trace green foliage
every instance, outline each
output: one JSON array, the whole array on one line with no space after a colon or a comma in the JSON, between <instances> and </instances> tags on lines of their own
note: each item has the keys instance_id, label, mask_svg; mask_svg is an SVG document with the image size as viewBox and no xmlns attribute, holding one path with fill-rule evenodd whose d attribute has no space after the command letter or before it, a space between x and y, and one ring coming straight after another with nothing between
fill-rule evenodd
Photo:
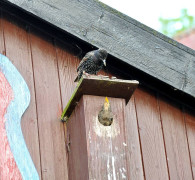
<instances>
[{"instance_id":1,"label":"green foliage","mask_svg":"<svg viewBox=\"0 0 195 180\"><path fill-rule=\"evenodd\" d=\"M182 9L181 12L181 14L179 18L165 19L161 17L160 16L159 20L161 24L161 29L160 31L164 34L170 37L176 36L176 35L180 34L180 33L190 29L194 27L195 27L195 17L189 15L187 9Z\"/></svg>"}]
</instances>

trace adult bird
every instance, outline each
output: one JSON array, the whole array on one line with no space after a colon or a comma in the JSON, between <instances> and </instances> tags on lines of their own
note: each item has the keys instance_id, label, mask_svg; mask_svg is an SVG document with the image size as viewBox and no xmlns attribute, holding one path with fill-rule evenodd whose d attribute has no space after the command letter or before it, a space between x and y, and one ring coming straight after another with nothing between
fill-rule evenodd
<instances>
[{"instance_id":1,"label":"adult bird","mask_svg":"<svg viewBox=\"0 0 195 180\"><path fill-rule=\"evenodd\" d=\"M89 52L84 56L77 69L78 74L75 80L73 81L75 82L79 81L83 74L83 73L94 74L96 75L98 71L100 71L105 65L106 67L106 59L108 54L106 50L102 49L98 49L98 50L91 51Z\"/></svg>"}]
</instances>

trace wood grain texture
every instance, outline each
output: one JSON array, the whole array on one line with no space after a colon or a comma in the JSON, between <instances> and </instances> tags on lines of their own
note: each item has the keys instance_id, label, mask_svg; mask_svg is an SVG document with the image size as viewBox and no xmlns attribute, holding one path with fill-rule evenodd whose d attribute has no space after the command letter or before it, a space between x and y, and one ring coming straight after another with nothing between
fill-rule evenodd
<instances>
[{"instance_id":1,"label":"wood grain texture","mask_svg":"<svg viewBox=\"0 0 195 180\"><path fill-rule=\"evenodd\" d=\"M81 99L78 105L79 106L76 106L75 110L71 116L69 122L67 123L68 137L67 147L68 151L68 158L69 176L69 180L89 180L89 174L88 167L89 169L88 160L87 143L86 136L85 117L84 110L83 99Z\"/></svg>"},{"instance_id":2,"label":"wood grain texture","mask_svg":"<svg viewBox=\"0 0 195 180\"><path fill-rule=\"evenodd\" d=\"M75 55L68 51L65 45L58 41L56 43L56 49L58 62L59 72L60 81L62 97L63 109L64 109L70 98L77 84L77 83L74 82L74 80L77 75L77 67L79 64L80 60Z\"/></svg>"},{"instance_id":3,"label":"wood grain texture","mask_svg":"<svg viewBox=\"0 0 195 180\"><path fill-rule=\"evenodd\" d=\"M36 97L38 118L38 122L40 143L42 175L42 179L50 180L57 179L62 179L66 180L68 178L68 174L66 172L67 167L65 155L65 147L64 130L63 125L60 121L60 116L62 111L61 102L58 73L57 64L56 53L55 49L52 44L52 40L49 36L45 36L35 29L31 29L30 40L32 53L35 84Z\"/></svg>"},{"instance_id":4,"label":"wood grain texture","mask_svg":"<svg viewBox=\"0 0 195 180\"><path fill-rule=\"evenodd\" d=\"M96 0L86 0L58 1L42 0L38 1L18 0L8 0L3 2L8 2L15 5L32 14L81 39L86 42L98 47L105 48L112 55L124 62L146 73L176 89L178 89L194 97L195 97L195 76L193 72L195 67L195 63L194 59L195 55L194 51L165 36L127 16L115 10Z\"/></svg>"},{"instance_id":5,"label":"wood grain texture","mask_svg":"<svg viewBox=\"0 0 195 180\"><path fill-rule=\"evenodd\" d=\"M30 91L31 97L31 99L29 107L22 118L22 129L25 140L33 161L37 170L39 174L39 177L41 177L40 156L39 147L38 130L37 123L36 106L35 97L34 86L33 73L31 57L30 46L27 32L18 25L16 25L18 20L14 20L16 24L14 26L13 22L7 22L14 17L10 17L10 15L6 14L4 14L4 18L5 18L2 23L3 25L5 40L6 50L6 54L12 61L12 62L17 68L21 73L25 80L28 85Z\"/></svg>"},{"instance_id":6,"label":"wood grain texture","mask_svg":"<svg viewBox=\"0 0 195 180\"><path fill-rule=\"evenodd\" d=\"M107 98L109 99L114 117L113 124L110 126L104 126L98 122L98 114L104 102L105 97L96 96L84 95L79 102L74 112L71 116L67 124L68 134L70 144L69 151L69 177L71 180L102 179L111 179L115 180L120 179L129 179L129 174L127 166L127 144L125 134L124 114L125 100L116 98Z\"/></svg>"},{"instance_id":7,"label":"wood grain texture","mask_svg":"<svg viewBox=\"0 0 195 180\"><path fill-rule=\"evenodd\" d=\"M59 78L61 94L62 108L62 112L68 102L76 86L76 83L74 83L74 80L77 75L76 70L79 63L79 59L73 54L67 50L69 48L69 45L67 49L67 44L64 44L58 41L55 41L56 54L58 62L58 66ZM68 158L67 147L69 139L67 139L67 128L65 122L64 124L65 136L66 154L64 154L66 162L67 164L68 162ZM74 176L74 173L69 169L73 169L70 167L63 170L65 171L65 172L68 176L68 169L70 170L70 174L69 177Z\"/></svg>"},{"instance_id":8,"label":"wood grain texture","mask_svg":"<svg viewBox=\"0 0 195 180\"><path fill-rule=\"evenodd\" d=\"M187 109L185 109L185 114L184 112L186 126L187 134L188 141L189 147L190 157L191 161L191 165L193 174L193 178L195 178L195 113Z\"/></svg>"},{"instance_id":9,"label":"wood grain texture","mask_svg":"<svg viewBox=\"0 0 195 180\"><path fill-rule=\"evenodd\" d=\"M128 104L125 108L125 133L127 144L127 162L130 175L129 179L136 180L142 180L144 179L144 175L142 161L142 157L140 143L138 131L137 121L137 117L135 107L134 96L132 96Z\"/></svg>"},{"instance_id":10,"label":"wood grain texture","mask_svg":"<svg viewBox=\"0 0 195 180\"><path fill-rule=\"evenodd\" d=\"M134 94L135 96L136 111L138 120L138 125L140 137L142 154L143 158L143 165L146 179L151 180L161 179L162 180L169 179L169 178L166 159L165 150L161 125L160 116L157 105L157 100L154 93L148 92L144 90L137 89Z\"/></svg>"},{"instance_id":11,"label":"wood grain texture","mask_svg":"<svg viewBox=\"0 0 195 180\"><path fill-rule=\"evenodd\" d=\"M105 97L93 96L88 95L84 95L83 97L85 120L86 135L88 155L89 179L111 179L115 180L120 179L129 179L129 174L127 166L127 143L125 135L124 113L125 101L124 99L116 98L112 98L108 97L113 115L113 122L111 126L104 126L98 122L98 114L101 109L103 104L105 100Z\"/></svg>"},{"instance_id":12,"label":"wood grain texture","mask_svg":"<svg viewBox=\"0 0 195 180\"><path fill-rule=\"evenodd\" d=\"M0 8L0 53L4 55L5 55L5 53L4 40L3 30L2 21L2 12Z\"/></svg>"},{"instance_id":13,"label":"wood grain texture","mask_svg":"<svg viewBox=\"0 0 195 180\"><path fill-rule=\"evenodd\" d=\"M167 156L168 167L169 169L170 179L177 180L186 179L190 180L193 179L192 176L191 166L187 141L185 125L183 116L181 111L180 108L173 103L169 103L169 101L164 98L161 97L159 100L160 110L163 128L165 144Z\"/></svg>"}]
</instances>

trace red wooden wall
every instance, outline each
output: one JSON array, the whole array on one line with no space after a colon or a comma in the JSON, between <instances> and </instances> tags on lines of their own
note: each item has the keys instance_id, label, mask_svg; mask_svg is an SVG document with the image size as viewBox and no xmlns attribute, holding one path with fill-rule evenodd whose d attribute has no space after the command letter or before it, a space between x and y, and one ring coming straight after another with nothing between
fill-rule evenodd
<instances>
[{"instance_id":1,"label":"red wooden wall","mask_svg":"<svg viewBox=\"0 0 195 180\"><path fill-rule=\"evenodd\" d=\"M68 158L66 135L66 125L60 122L60 116L62 111L69 99L76 85L73 81L76 75L76 68L79 62L78 58L67 51L64 44L44 33L26 24L22 21L0 10L1 15L0 22L0 52L8 57L16 67L22 75L27 83L31 93L31 102L29 107L23 117L22 122L22 128L25 139L39 176L44 180L64 180L68 179L68 168L67 164ZM147 179L148 180L164 180L168 179L179 180L189 180L194 179L195 175L195 115L188 109L171 101L155 92L144 89L138 88L130 101L126 107L126 114L125 125L126 123L125 135L127 140L128 160L130 163L128 179L137 180Z\"/></svg>"}]
</instances>

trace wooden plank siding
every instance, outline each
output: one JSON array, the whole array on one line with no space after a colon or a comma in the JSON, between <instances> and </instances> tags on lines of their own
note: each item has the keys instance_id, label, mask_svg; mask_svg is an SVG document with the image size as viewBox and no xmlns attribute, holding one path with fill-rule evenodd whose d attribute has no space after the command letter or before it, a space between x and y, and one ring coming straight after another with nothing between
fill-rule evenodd
<instances>
[{"instance_id":1,"label":"wooden plank siding","mask_svg":"<svg viewBox=\"0 0 195 180\"><path fill-rule=\"evenodd\" d=\"M135 106L134 95L130 100L128 104L125 109L125 132L127 144L127 162L129 163L128 167L129 175L130 179L135 180L143 180L144 178L144 174L142 162L142 155L140 146L140 142L138 130L138 125L136 111Z\"/></svg>"},{"instance_id":2,"label":"wooden plank siding","mask_svg":"<svg viewBox=\"0 0 195 180\"><path fill-rule=\"evenodd\" d=\"M157 100L154 93L149 92L138 89L135 93L135 104L137 113L138 123L138 131L140 135L140 141L142 149L142 155L146 179L152 180L159 179L157 180L163 179L161 180L169 179L166 159L165 152L162 129L159 113L158 108Z\"/></svg>"},{"instance_id":3,"label":"wooden plank siding","mask_svg":"<svg viewBox=\"0 0 195 180\"><path fill-rule=\"evenodd\" d=\"M184 113L185 125L186 123L187 137L188 143L190 156L192 172L193 172L193 180L195 177L195 112L190 111L186 109L185 109Z\"/></svg>"},{"instance_id":4,"label":"wooden plank siding","mask_svg":"<svg viewBox=\"0 0 195 180\"><path fill-rule=\"evenodd\" d=\"M38 134L37 119L36 107L35 96L34 86L33 75L33 71L32 67L31 54L29 40L27 32L24 29L20 28L16 25L15 25L4 19L3 18L2 23L4 33L5 47L6 51L6 55L12 62L14 64L25 80L29 88L31 96L31 99L29 107L24 115L22 119L22 129L26 142L27 146L29 147L29 151L34 162L36 168L39 174L40 177L41 175L40 161L39 144ZM12 18L7 14L3 15L8 19ZM17 48L16 52L12 50L16 48L17 46Z\"/></svg>"},{"instance_id":5,"label":"wooden plank siding","mask_svg":"<svg viewBox=\"0 0 195 180\"><path fill-rule=\"evenodd\" d=\"M0 9L0 53L5 54L12 62L23 76L31 92L31 103L29 107L22 118L22 128L25 140L33 161L41 179L46 180L64 180L68 179L68 172L71 171L67 165L68 159L67 144L69 139L67 139L66 124L60 123L60 116L63 109L71 96L76 84L73 82L76 75L76 68L79 63L79 58L71 50L71 45L67 45L66 39L60 41L42 31L35 28ZM126 148L128 169L128 179L136 180L177 179L194 179L195 175L195 114L191 113L189 109L178 104L174 104L172 101L158 95L158 93L147 90L141 87L136 90L134 95L125 108L124 138L126 138L127 150Z\"/></svg>"},{"instance_id":6,"label":"wooden plank siding","mask_svg":"<svg viewBox=\"0 0 195 180\"><path fill-rule=\"evenodd\" d=\"M37 31L31 28L30 38L31 44L31 49L33 61L34 71L34 77L36 93L37 110L38 118L39 133L40 145L41 161L42 165L42 175L43 179L67 179L67 172L63 170L67 169L65 151L64 130L63 125L60 121L60 117L62 112L60 91L58 71L56 53L55 47L52 45L52 41L51 37L46 36L45 39L39 38L37 35ZM43 33L41 36L44 37Z\"/></svg>"},{"instance_id":7,"label":"wooden plank siding","mask_svg":"<svg viewBox=\"0 0 195 180\"><path fill-rule=\"evenodd\" d=\"M169 170L170 175L170 179L180 180L181 179L186 179L191 180L193 179L192 175L190 159L188 146L186 134L185 124L182 112L179 106L163 98L160 98L159 101L160 111L162 123L163 127L165 144L167 155L167 159Z\"/></svg>"},{"instance_id":8,"label":"wooden plank siding","mask_svg":"<svg viewBox=\"0 0 195 180\"><path fill-rule=\"evenodd\" d=\"M0 53L4 55L5 55L5 51L4 42L3 31L2 18L2 12L0 8Z\"/></svg>"}]
</instances>

